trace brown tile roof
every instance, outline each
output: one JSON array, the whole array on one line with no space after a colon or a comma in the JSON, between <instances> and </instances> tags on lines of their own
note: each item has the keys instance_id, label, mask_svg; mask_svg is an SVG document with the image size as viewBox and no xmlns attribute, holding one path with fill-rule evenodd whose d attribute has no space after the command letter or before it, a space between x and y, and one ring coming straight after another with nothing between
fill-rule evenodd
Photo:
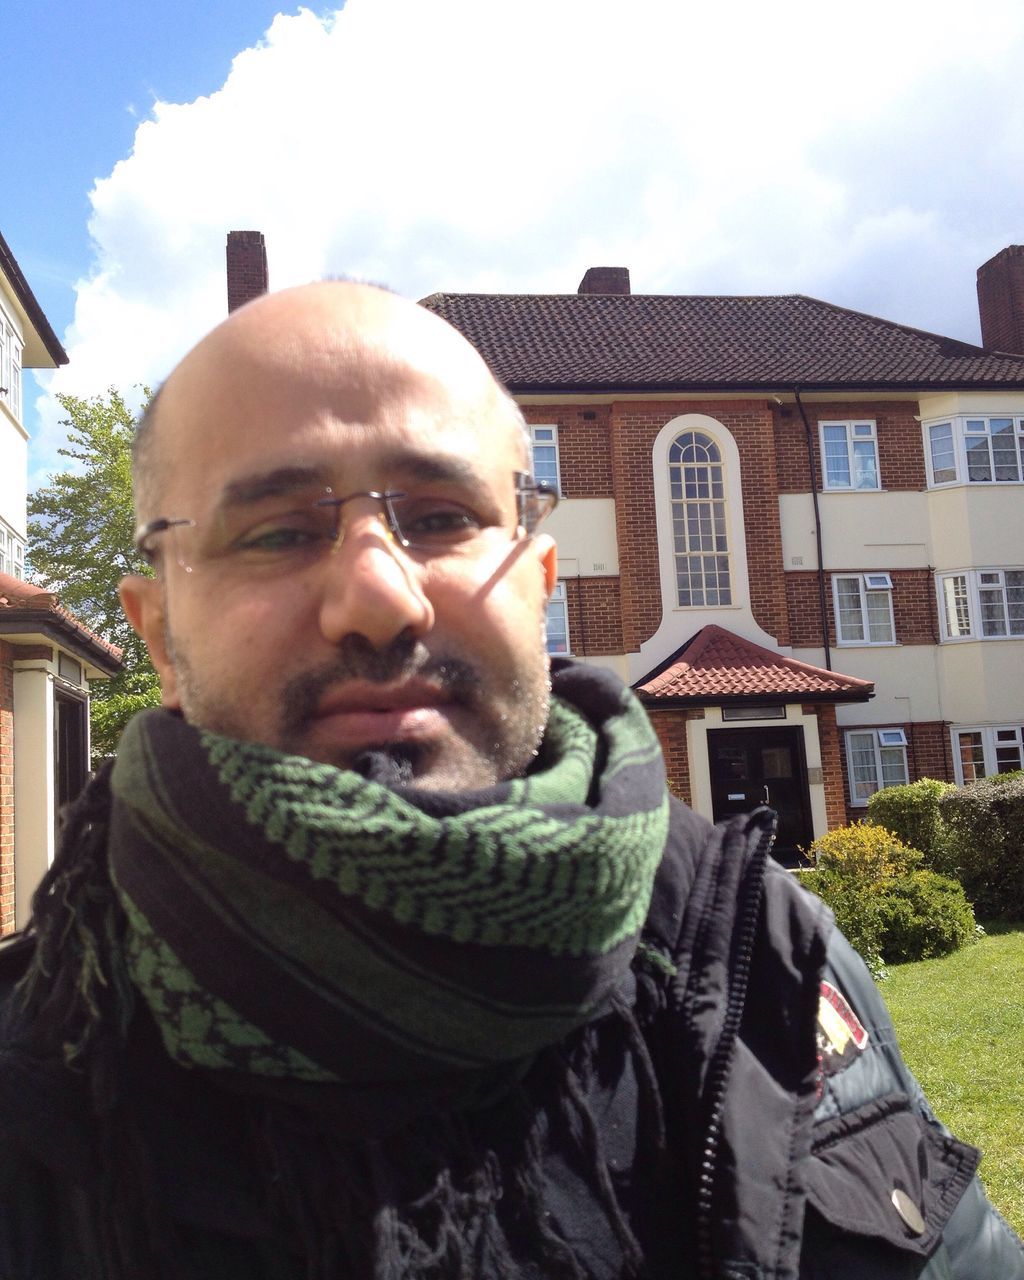
<instances>
[{"instance_id":1,"label":"brown tile roof","mask_svg":"<svg viewBox=\"0 0 1024 1280\"><path fill-rule=\"evenodd\" d=\"M445 318L477 347L500 379L515 393L760 389L887 389L919 390L968 386L980 389L1024 387L1024 356L994 352L800 295L759 297L638 295L503 295L436 293L422 300L422 305Z\"/></svg>"},{"instance_id":2,"label":"brown tile roof","mask_svg":"<svg viewBox=\"0 0 1024 1280\"><path fill-rule=\"evenodd\" d=\"M60 604L59 597L43 588L0 572L0 636L32 633L36 631L53 634L56 639L110 676L121 669L122 650L93 631Z\"/></svg>"},{"instance_id":3,"label":"brown tile roof","mask_svg":"<svg viewBox=\"0 0 1024 1280\"><path fill-rule=\"evenodd\" d=\"M656 704L666 701L696 705L716 705L720 703L772 699L819 701L865 701L873 695L874 683L810 665L756 644L716 625L708 625L699 631L684 645L634 686L644 702Z\"/></svg>"}]
</instances>

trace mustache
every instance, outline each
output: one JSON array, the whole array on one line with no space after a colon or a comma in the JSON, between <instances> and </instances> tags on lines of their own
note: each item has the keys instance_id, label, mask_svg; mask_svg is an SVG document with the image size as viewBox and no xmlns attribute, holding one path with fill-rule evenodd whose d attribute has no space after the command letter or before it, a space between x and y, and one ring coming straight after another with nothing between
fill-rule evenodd
<instances>
[{"instance_id":1,"label":"mustache","mask_svg":"<svg viewBox=\"0 0 1024 1280\"><path fill-rule=\"evenodd\" d=\"M286 732L298 730L314 716L325 693L334 686L353 681L387 684L416 678L425 679L436 685L448 700L472 707L479 699L482 683L478 672L472 664L454 655L431 655L414 636L402 633L385 648L376 648L360 634L345 636L339 643L331 662L318 670L299 674L285 686L282 697Z\"/></svg>"}]
</instances>

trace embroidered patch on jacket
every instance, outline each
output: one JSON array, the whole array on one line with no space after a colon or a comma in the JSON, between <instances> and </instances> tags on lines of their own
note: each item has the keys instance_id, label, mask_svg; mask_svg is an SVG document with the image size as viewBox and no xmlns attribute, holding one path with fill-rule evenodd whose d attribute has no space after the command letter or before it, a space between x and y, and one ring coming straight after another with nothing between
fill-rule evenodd
<instances>
[{"instance_id":1,"label":"embroidered patch on jacket","mask_svg":"<svg viewBox=\"0 0 1024 1280\"><path fill-rule=\"evenodd\" d=\"M846 1069L863 1051L868 1042L868 1033L842 994L826 980L820 983L817 1037L819 1056L823 1075L830 1076Z\"/></svg>"}]
</instances>

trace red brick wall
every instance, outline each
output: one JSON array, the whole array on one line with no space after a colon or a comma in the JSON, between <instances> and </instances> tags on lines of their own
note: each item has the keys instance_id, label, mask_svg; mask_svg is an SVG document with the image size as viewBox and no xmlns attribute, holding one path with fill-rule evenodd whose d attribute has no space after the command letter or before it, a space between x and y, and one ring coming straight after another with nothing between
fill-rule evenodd
<instances>
[{"instance_id":1,"label":"red brick wall","mask_svg":"<svg viewBox=\"0 0 1024 1280\"><path fill-rule=\"evenodd\" d=\"M624 652L620 595L620 581L618 577L563 578L566 591L570 646L571 651L575 656L618 655Z\"/></svg>"},{"instance_id":2,"label":"red brick wall","mask_svg":"<svg viewBox=\"0 0 1024 1280\"><path fill-rule=\"evenodd\" d=\"M257 231L230 231L227 236L226 249L227 299L229 312L266 292L269 286L269 278L266 248L263 234Z\"/></svg>"},{"instance_id":3,"label":"red brick wall","mask_svg":"<svg viewBox=\"0 0 1024 1280\"><path fill-rule=\"evenodd\" d=\"M655 438L668 421L684 413L705 413L723 424L733 435L742 460L743 504L752 612L760 625L783 644L788 644L788 619L783 581L774 435L771 413L765 401L616 403L612 408L611 421L612 470L615 489L624 638L626 649L633 652L656 631L662 616L651 453Z\"/></svg>"},{"instance_id":4,"label":"red brick wall","mask_svg":"<svg viewBox=\"0 0 1024 1280\"><path fill-rule=\"evenodd\" d=\"M611 407L607 405L531 405L523 406L524 415L530 424L555 424L558 428L558 446L562 495L568 498L608 498L614 496L610 444L610 423Z\"/></svg>"},{"instance_id":5,"label":"red brick wall","mask_svg":"<svg viewBox=\"0 0 1024 1280\"><path fill-rule=\"evenodd\" d=\"M933 576L928 569L891 570L882 565L864 567L850 572L889 572L893 583L893 613L897 642L904 645L933 644L939 643L938 618ZM785 585L791 642L795 646L821 646L820 600L817 573L805 570L786 572ZM826 608L830 640L833 645L837 644L831 572L826 574Z\"/></svg>"},{"instance_id":6,"label":"red brick wall","mask_svg":"<svg viewBox=\"0 0 1024 1280\"><path fill-rule=\"evenodd\" d=\"M1007 352L1024 353L1024 246L1014 245L1003 249L977 270L977 289L983 345Z\"/></svg>"},{"instance_id":7,"label":"red brick wall","mask_svg":"<svg viewBox=\"0 0 1024 1280\"><path fill-rule=\"evenodd\" d=\"M9 645L0 640L0 937L14 929L14 829L13 692L13 652Z\"/></svg>"},{"instance_id":8,"label":"red brick wall","mask_svg":"<svg viewBox=\"0 0 1024 1280\"><path fill-rule=\"evenodd\" d=\"M660 742L665 761L669 790L686 804L692 804L692 792L686 735L687 721L691 719L704 719L703 709L648 710L649 718Z\"/></svg>"},{"instance_id":9,"label":"red brick wall","mask_svg":"<svg viewBox=\"0 0 1024 1280\"><path fill-rule=\"evenodd\" d=\"M844 764L840 747L840 737L837 725L835 706L830 704L811 704L802 708L804 714L816 716L822 766L827 825L829 830L844 825L846 818L846 797L843 768Z\"/></svg>"},{"instance_id":10,"label":"red brick wall","mask_svg":"<svg viewBox=\"0 0 1024 1280\"><path fill-rule=\"evenodd\" d=\"M882 490L917 490L925 489L926 475L921 425L913 416L919 410L916 402L885 402L846 404L838 403L818 404L805 401L804 406L811 427L818 490L823 488L819 425L821 421L874 420L876 424L879 471ZM778 490L783 493L808 493L811 488L804 426L798 410L792 406L783 406L774 410L774 429L778 462Z\"/></svg>"}]
</instances>

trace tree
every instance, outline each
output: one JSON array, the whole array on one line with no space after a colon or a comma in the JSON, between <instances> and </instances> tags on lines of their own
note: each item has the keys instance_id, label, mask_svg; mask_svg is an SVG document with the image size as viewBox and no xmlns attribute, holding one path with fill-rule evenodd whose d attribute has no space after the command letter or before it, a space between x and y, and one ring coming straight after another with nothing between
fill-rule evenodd
<instances>
[{"instance_id":1,"label":"tree","mask_svg":"<svg viewBox=\"0 0 1024 1280\"><path fill-rule=\"evenodd\" d=\"M126 574L151 572L133 545L134 527L131 480L131 447L136 421L120 393L111 387L106 394L87 399L59 393L57 398L67 415L68 445L58 451L72 465L29 496L28 561L32 578L60 596L61 603L91 628L123 650L124 669L113 679L93 685L91 722L94 760L113 753L125 723L136 710L159 703L159 682L144 646L123 615L117 593L118 582Z\"/></svg>"}]
</instances>

